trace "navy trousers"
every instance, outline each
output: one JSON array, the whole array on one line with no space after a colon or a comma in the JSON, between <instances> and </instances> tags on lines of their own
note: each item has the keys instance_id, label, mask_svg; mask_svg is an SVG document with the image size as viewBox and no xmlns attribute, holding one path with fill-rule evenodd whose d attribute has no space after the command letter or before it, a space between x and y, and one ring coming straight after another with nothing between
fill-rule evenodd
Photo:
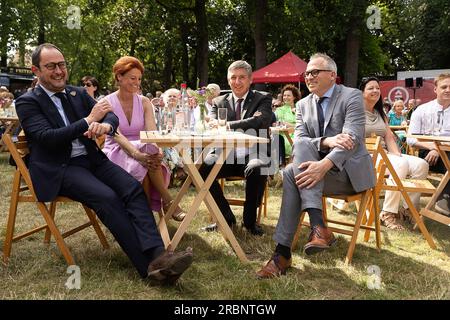
<instances>
[{"instance_id":1,"label":"navy trousers","mask_svg":"<svg viewBox=\"0 0 450 320\"><path fill-rule=\"evenodd\" d=\"M245 190L245 200L243 214L243 223L246 228L251 228L255 226L257 215L257 209L261 203L264 192L267 175L261 174L261 168L266 165L259 159L251 159L249 160L247 156L243 164L238 164L236 157L233 164L225 163L220 170L217 176L217 179L233 176L245 177L246 181ZM222 214L229 225L236 223L236 219L229 205L217 180L215 180L210 187L210 193L215 200ZM203 179L207 177L211 171L218 157L216 154L208 154L205 159L199 171Z\"/></svg>"},{"instance_id":2,"label":"navy trousers","mask_svg":"<svg viewBox=\"0 0 450 320\"><path fill-rule=\"evenodd\" d=\"M94 210L101 221L110 231L142 277L146 277L148 265L154 257L152 253L157 249L161 250L164 246L151 210L148 205L147 199L140 183L120 167L108 160L102 159L97 153L98 157L81 156L71 159L65 172L64 179L59 194L83 203Z\"/></svg>"}]
</instances>

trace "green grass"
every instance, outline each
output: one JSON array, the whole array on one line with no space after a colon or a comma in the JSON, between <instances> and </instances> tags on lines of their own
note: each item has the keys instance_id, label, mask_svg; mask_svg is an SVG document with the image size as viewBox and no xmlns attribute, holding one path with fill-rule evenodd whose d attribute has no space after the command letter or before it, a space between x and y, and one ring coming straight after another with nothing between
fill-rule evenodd
<instances>
[{"instance_id":1,"label":"green grass","mask_svg":"<svg viewBox=\"0 0 450 320\"><path fill-rule=\"evenodd\" d=\"M206 208L203 204L180 243L179 248L194 247L194 263L175 287L156 287L142 281L109 232L105 230L111 249L104 251L92 230L85 230L66 240L81 270L81 290L69 290L64 285L68 277L65 261L53 242L49 245L43 244L43 232L14 243L9 265L0 265L0 299L215 299L403 299L450 299L450 231L448 227L426 219L426 224L439 249L432 250L418 231L398 232L382 229L383 248L378 254L372 237L369 243L357 243L352 266L345 266L343 262L349 241L349 237L339 236L337 246L327 252L307 258L301 251L307 237L307 229L303 230L298 248L293 254L293 266L283 278L260 281L255 279L255 273L270 256L274 247L272 237L277 221L281 200L281 188L270 187L268 217L261 222L267 234L262 237L250 236L238 227L234 233L250 260L248 264L241 263L230 247L218 233L205 233L199 229L210 221ZM0 246L3 246L10 196L13 168L7 164L7 153L0 153ZM85 217L80 206L73 204L60 205L57 214L57 222L63 230ZM42 219L33 204L20 204L16 230L20 231L41 223ZM368 289L368 283L373 278L367 270L373 264L381 269L381 289ZM229 194L242 195L243 187L238 181L227 188ZM182 205L187 208L195 195L192 188ZM333 216L351 220L351 215L332 212ZM242 208L234 207L237 218L241 222ZM171 221L170 232L174 232L177 225Z\"/></svg>"}]
</instances>

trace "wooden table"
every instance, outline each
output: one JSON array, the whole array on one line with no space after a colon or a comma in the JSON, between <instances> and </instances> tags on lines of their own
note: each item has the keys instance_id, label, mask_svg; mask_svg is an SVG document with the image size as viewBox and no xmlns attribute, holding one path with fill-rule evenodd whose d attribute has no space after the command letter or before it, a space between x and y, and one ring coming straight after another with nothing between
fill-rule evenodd
<instances>
[{"instance_id":1,"label":"wooden table","mask_svg":"<svg viewBox=\"0 0 450 320\"><path fill-rule=\"evenodd\" d=\"M397 125L391 125L389 126L391 130L395 131L398 130L402 130L406 131L408 130L408 126L406 125L407 126Z\"/></svg>"},{"instance_id":2,"label":"wooden table","mask_svg":"<svg viewBox=\"0 0 450 320\"><path fill-rule=\"evenodd\" d=\"M19 120L17 117L0 117L0 124L6 127L5 128L4 134L10 134L12 135L15 129L20 125ZM4 151L7 149L6 148L0 138L0 152Z\"/></svg>"},{"instance_id":3,"label":"wooden table","mask_svg":"<svg viewBox=\"0 0 450 320\"><path fill-rule=\"evenodd\" d=\"M395 135L400 142L401 146L402 147L400 148L405 150L406 154L410 154L410 150L408 145L406 141L401 141L401 137L398 133L397 131L404 131L405 134L407 134L408 130L408 126L396 125L391 125L389 126L391 130ZM403 150L399 150L401 151Z\"/></svg>"},{"instance_id":4,"label":"wooden table","mask_svg":"<svg viewBox=\"0 0 450 320\"><path fill-rule=\"evenodd\" d=\"M270 127L271 132L273 133L280 134L284 134L292 147L293 145L293 141L290 135L290 134L294 133L295 129L294 127Z\"/></svg>"},{"instance_id":5,"label":"wooden table","mask_svg":"<svg viewBox=\"0 0 450 320\"><path fill-rule=\"evenodd\" d=\"M265 138L261 138L237 132L228 132L222 135L181 135L179 136L171 134L163 135L157 132L151 131L141 131L140 136L141 143L154 143L161 147L171 147L175 148L183 159L188 176L177 195L172 205L162 220L163 227L167 228L165 224L172 214L176 207L187 193L189 186L193 183L197 189L197 193L184 219L171 240L164 230L161 234L167 248L174 250L176 248L198 210L201 203L204 202L212 216L224 238L228 240L239 258L243 262L248 262L248 259L237 241L232 231L228 225L214 199L209 191L221 168L231 151L236 147L251 147L256 144L270 142ZM200 167L204 158L203 151L194 162L189 151L194 148L202 148L203 150L211 148L219 148L223 150L218 154L218 158L209 175L204 181L199 172Z\"/></svg>"},{"instance_id":6,"label":"wooden table","mask_svg":"<svg viewBox=\"0 0 450 320\"><path fill-rule=\"evenodd\" d=\"M408 135L408 137L414 138L420 141L427 142L434 142L442 160L447 170L443 178L440 182L436 190L428 204L420 212L421 215L444 224L450 227L450 217L444 215L436 212L432 210L436 202L438 197L446 186L450 179L450 162L447 153L450 149L450 136L436 136L414 135Z\"/></svg>"}]
</instances>

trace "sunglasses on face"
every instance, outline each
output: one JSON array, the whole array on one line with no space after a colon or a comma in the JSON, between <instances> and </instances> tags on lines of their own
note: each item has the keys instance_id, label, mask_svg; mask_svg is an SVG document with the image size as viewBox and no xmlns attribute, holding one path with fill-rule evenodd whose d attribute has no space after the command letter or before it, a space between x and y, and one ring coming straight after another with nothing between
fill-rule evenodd
<instances>
[{"instance_id":1,"label":"sunglasses on face","mask_svg":"<svg viewBox=\"0 0 450 320\"><path fill-rule=\"evenodd\" d=\"M90 83L84 83L85 88L87 85L87 87L91 87L93 85Z\"/></svg>"}]
</instances>

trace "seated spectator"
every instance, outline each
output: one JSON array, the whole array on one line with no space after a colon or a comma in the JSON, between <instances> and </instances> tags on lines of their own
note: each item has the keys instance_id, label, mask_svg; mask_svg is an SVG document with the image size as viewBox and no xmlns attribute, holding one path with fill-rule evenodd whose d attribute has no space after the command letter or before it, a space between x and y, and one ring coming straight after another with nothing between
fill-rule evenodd
<instances>
[{"instance_id":1,"label":"seated spectator","mask_svg":"<svg viewBox=\"0 0 450 320\"><path fill-rule=\"evenodd\" d=\"M392 108L392 106L388 98L386 96L383 101L383 109L385 113L385 114L389 114Z\"/></svg>"},{"instance_id":2,"label":"seated spectator","mask_svg":"<svg viewBox=\"0 0 450 320\"><path fill-rule=\"evenodd\" d=\"M416 99L410 99L408 102L407 106L407 110L408 110L406 114L406 118L408 122L410 121L411 117L412 114L417 107L418 106L417 101L420 101L420 99L414 100Z\"/></svg>"},{"instance_id":3,"label":"seated spectator","mask_svg":"<svg viewBox=\"0 0 450 320\"><path fill-rule=\"evenodd\" d=\"M88 93L93 99L97 99L98 98L98 94L99 84L96 78L92 76L84 76L82 79L82 83L84 87Z\"/></svg>"},{"instance_id":4,"label":"seated spectator","mask_svg":"<svg viewBox=\"0 0 450 320\"><path fill-rule=\"evenodd\" d=\"M441 135L450 135L450 73L444 73L437 76L434 82L435 87L436 99L419 106L413 113L411 119L409 129L409 133L414 134L420 134L429 135L433 134L433 121L430 120L434 118L439 119L442 126ZM418 141L413 138L408 138L407 142L409 145L419 149L419 156L429 163L431 172L444 173L447 171L445 166L434 143ZM447 184L438 198L435 206L435 210L444 215L450 216L450 184Z\"/></svg>"},{"instance_id":5,"label":"seated spectator","mask_svg":"<svg viewBox=\"0 0 450 320\"><path fill-rule=\"evenodd\" d=\"M292 264L292 243L299 223L301 212L306 211L309 216L311 232L303 251L309 256L328 249L336 243L336 239L324 220L322 213L322 195L352 194L372 188L375 184L374 170L371 159L364 145L364 111L361 94L359 90L336 84L337 68L335 61L325 54L318 53L310 57L304 76L306 84L311 93L300 101L296 110L297 120L293 153L293 162L286 167L283 176L283 194L279 218L273 238L276 244L275 250L270 260L256 273L259 280L283 276ZM333 120L326 123L324 115L328 115Z\"/></svg>"},{"instance_id":6,"label":"seated spectator","mask_svg":"<svg viewBox=\"0 0 450 320\"><path fill-rule=\"evenodd\" d=\"M220 96L220 92L221 90L219 85L214 83L210 83L212 84L208 84L206 88L210 90L213 93L211 97L209 97L206 103L206 106L208 110L208 115L209 115L213 107L213 101L216 97Z\"/></svg>"},{"instance_id":7,"label":"seated spectator","mask_svg":"<svg viewBox=\"0 0 450 320\"><path fill-rule=\"evenodd\" d=\"M38 201L51 202L58 196L65 196L80 202L94 210L99 218L109 230L142 277L173 284L192 263L192 250L187 250L177 253L166 251L154 218L150 211L142 186L132 176L110 161L98 148L92 138L104 134L114 134L120 122L106 99L97 103L81 88L66 85L68 77L67 66L64 55L55 45L46 43L38 46L32 54L32 71L39 79L36 88L18 98L16 105L18 116L30 146L29 171Z\"/></svg>"},{"instance_id":8,"label":"seated spectator","mask_svg":"<svg viewBox=\"0 0 450 320\"><path fill-rule=\"evenodd\" d=\"M426 161L417 157L404 154L401 154L395 139L394 133L390 129L387 123L387 118L383 111L379 82L377 78L373 77L363 78L360 89L363 93L366 117L365 133L367 138L374 134L382 137L382 144L384 149L386 149L388 157L400 179L406 178L417 179L426 179L428 172L428 165ZM386 191L383 208L380 214L380 218L383 224L390 229L399 230L405 229L399 222L399 205L401 196L400 191ZM410 198L416 208L420 210L420 193L411 193ZM405 202L402 207L400 214L406 217L410 218L411 216Z\"/></svg>"},{"instance_id":9,"label":"seated spectator","mask_svg":"<svg viewBox=\"0 0 450 320\"><path fill-rule=\"evenodd\" d=\"M165 124L170 131L175 124L175 115L174 115L180 95L180 91L175 88L171 88L162 93L163 106L164 104L163 110L160 109L161 122L165 122ZM164 160L167 164L172 172L172 182L174 185L177 179L181 181L185 179L187 175L184 171L184 164L178 153L178 151L173 148L163 148L164 156Z\"/></svg>"},{"instance_id":10,"label":"seated spectator","mask_svg":"<svg viewBox=\"0 0 450 320\"><path fill-rule=\"evenodd\" d=\"M152 210L161 211L161 198L163 203L163 208L166 212L173 200L167 189L171 175L167 167L162 161L162 152L155 144L144 144L140 142L139 133L143 130L157 130L152 106L149 99L137 94L144 69L142 63L134 57L125 56L116 61L113 67L114 76L119 90L105 97L119 119L119 127L115 136L107 136L103 150L110 160L124 169L140 182L149 184L143 189L148 191L147 196ZM182 221L186 214L178 207L171 217L177 221Z\"/></svg>"},{"instance_id":11,"label":"seated spectator","mask_svg":"<svg viewBox=\"0 0 450 320\"><path fill-rule=\"evenodd\" d=\"M215 99L211 115L212 119L217 120L218 108L228 108L227 121L231 130L244 130L258 136L267 134L272 116L271 107L271 100L269 96L256 91L250 90L252 79L252 67L245 61L240 60L232 63L228 68L227 79L232 92ZM229 155L225 163L221 168L217 176L219 178L224 178L232 176L240 176L246 178L245 191L245 201L243 211L243 225L247 231L253 235L262 236L265 232L257 222L257 209L261 203L267 176L262 168L267 164L263 161L263 152L267 156L267 150L257 152L250 149L237 148L235 152ZM236 218L217 181L214 181L210 188L211 195L216 201L221 212L230 227L236 224ZM218 160L217 154L213 151L206 156L199 172L205 180ZM217 231L217 224L213 224L206 227L206 231Z\"/></svg>"},{"instance_id":12,"label":"seated spectator","mask_svg":"<svg viewBox=\"0 0 450 320\"><path fill-rule=\"evenodd\" d=\"M403 101L399 100L397 100L394 104L392 110L393 108L393 112L388 115L389 117L389 125L396 126L405 126L407 125L406 118L403 114L404 104L403 106Z\"/></svg>"},{"instance_id":13,"label":"seated spectator","mask_svg":"<svg viewBox=\"0 0 450 320\"><path fill-rule=\"evenodd\" d=\"M295 113L295 105L301 98L299 90L293 85L290 84L283 87L281 92L283 101L283 105L277 108L275 112L276 117L279 124L287 128L291 127L295 127L296 120ZM283 143L284 145L285 155L279 155L283 158L281 164L285 164L285 158L291 156L292 152L292 147L288 140L281 135L280 136L280 144ZM294 138L294 134L292 133L290 138Z\"/></svg>"}]
</instances>

